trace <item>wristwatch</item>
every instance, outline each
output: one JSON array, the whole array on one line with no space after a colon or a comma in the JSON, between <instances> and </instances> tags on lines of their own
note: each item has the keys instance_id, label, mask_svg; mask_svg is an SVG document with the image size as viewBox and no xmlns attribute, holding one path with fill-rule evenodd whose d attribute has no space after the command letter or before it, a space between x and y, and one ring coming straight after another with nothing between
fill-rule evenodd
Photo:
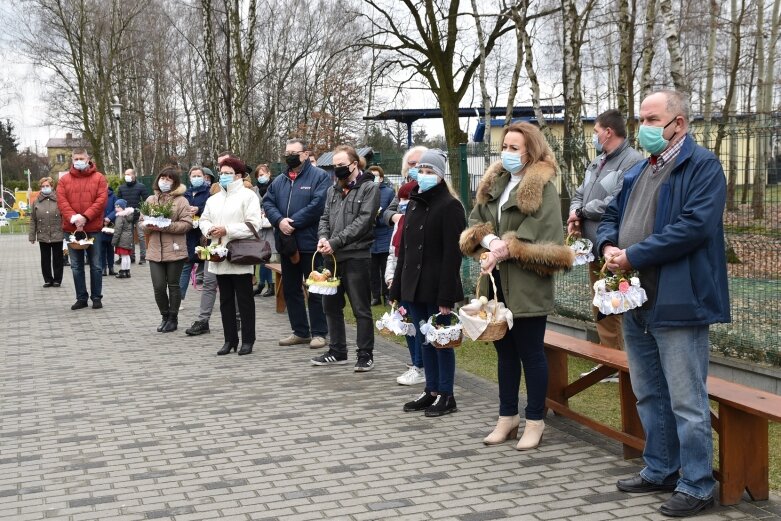
<instances>
[{"instance_id":1,"label":"wristwatch","mask_svg":"<svg viewBox=\"0 0 781 521\"><path fill-rule=\"evenodd\" d=\"M582 219L584 218L583 211L582 207L575 209L575 214L578 219Z\"/></svg>"}]
</instances>

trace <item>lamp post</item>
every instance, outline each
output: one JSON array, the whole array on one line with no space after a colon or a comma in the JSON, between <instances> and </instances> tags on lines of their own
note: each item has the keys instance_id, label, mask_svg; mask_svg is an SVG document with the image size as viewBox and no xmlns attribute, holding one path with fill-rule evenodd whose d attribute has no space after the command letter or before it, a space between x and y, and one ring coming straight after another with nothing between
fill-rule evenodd
<instances>
[{"instance_id":1,"label":"lamp post","mask_svg":"<svg viewBox=\"0 0 781 521\"><path fill-rule=\"evenodd\" d=\"M119 162L118 167L120 177L123 173L122 166L121 136L120 133L120 120L122 109L123 108L116 95L114 98L114 103L111 104L111 108L114 118L116 122L116 133L118 152L118 158Z\"/></svg>"},{"instance_id":2,"label":"lamp post","mask_svg":"<svg viewBox=\"0 0 781 521\"><path fill-rule=\"evenodd\" d=\"M3 174L2 165L2 148L0 145L0 209L5 208L5 204L4 195L5 197L4 188Z\"/></svg>"}]
</instances>

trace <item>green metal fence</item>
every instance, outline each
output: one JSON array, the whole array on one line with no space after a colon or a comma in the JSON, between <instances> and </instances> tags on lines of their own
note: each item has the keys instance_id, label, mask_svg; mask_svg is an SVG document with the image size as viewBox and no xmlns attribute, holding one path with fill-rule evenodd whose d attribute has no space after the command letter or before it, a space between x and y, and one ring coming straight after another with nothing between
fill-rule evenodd
<instances>
[{"instance_id":1,"label":"green metal fence","mask_svg":"<svg viewBox=\"0 0 781 521\"><path fill-rule=\"evenodd\" d=\"M720 131L717 125L694 124L690 131L698 143L715 152L718 143L718 155L729 181L727 209L724 214L725 236L728 247L728 263L732 322L711 327L711 341L713 350L728 356L781 367L781 117L761 122L751 119L743 120ZM449 173L450 181L461 189L462 201L467 209L471 208L473 196L483 174L487 155L489 162L500 159L498 147L489 150L482 144L469 144L448 150L449 154L458 157L458 171ZM587 267L583 266L556 276L556 314L585 321L592 321ZM587 139L573 144L587 149L587 156L569 173L563 168L559 182L562 198L566 198L568 187L575 187L581 182L585 163L596 154ZM399 175L402 153L395 151L380 152L380 162L390 179ZM464 259L462 277L466 292L472 292L480 269L472 259ZM558 140L551 148L560 152L565 144Z\"/></svg>"}]
</instances>

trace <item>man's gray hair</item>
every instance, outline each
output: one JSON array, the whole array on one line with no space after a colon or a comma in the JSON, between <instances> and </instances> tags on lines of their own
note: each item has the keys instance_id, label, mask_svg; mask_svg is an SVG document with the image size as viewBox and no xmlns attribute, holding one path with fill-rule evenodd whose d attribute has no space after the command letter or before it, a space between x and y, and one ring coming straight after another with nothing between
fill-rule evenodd
<instances>
[{"instance_id":1,"label":"man's gray hair","mask_svg":"<svg viewBox=\"0 0 781 521\"><path fill-rule=\"evenodd\" d=\"M681 115L688 124L690 120L690 107L688 97L683 93L673 90L661 90L657 92L665 95L667 101L666 108L669 113L675 115Z\"/></svg>"},{"instance_id":2,"label":"man's gray hair","mask_svg":"<svg viewBox=\"0 0 781 521\"><path fill-rule=\"evenodd\" d=\"M286 145L299 144L301 145L304 151L308 150L308 146L306 142L302 139L298 138L294 138L286 141Z\"/></svg>"}]
</instances>

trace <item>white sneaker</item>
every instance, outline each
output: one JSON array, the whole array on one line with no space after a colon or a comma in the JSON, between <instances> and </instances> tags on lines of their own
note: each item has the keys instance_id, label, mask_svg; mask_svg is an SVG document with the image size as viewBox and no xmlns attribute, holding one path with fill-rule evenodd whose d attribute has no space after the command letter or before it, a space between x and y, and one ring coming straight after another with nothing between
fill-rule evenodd
<instances>
[{"instance_id":1,"label":"white sneaker","mask_svg":"<svg viewBox=\"0 0 781 521\"><path fill-rule=\"evenodd\" d=\"M397 383L401 385L414 385L422 383L425 383L426 380L423 368L412 367L407 371L396 379Z\"/></svg>"}]
</instances>

